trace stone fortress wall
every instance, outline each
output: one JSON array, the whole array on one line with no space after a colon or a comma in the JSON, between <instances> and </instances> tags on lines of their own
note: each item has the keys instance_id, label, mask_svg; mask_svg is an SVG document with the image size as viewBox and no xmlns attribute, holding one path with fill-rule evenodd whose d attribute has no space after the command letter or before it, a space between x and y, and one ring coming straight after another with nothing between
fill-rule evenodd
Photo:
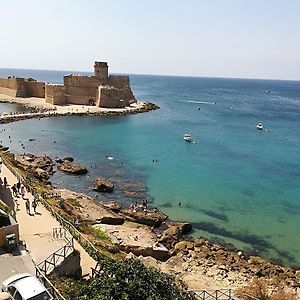
<instances>
[{"instance_id":1,"label":"stone fortress wall","mask_svg":"<svg viewBox=\"0 0 300 300\"><path fill-rule=\"evenodd\" d=\"M51 84L47 84L30 79L18 78L13 77L5 79L0 79L0 93L3 94L14 97L30 97L45 98L46 102L55 105L71 104L86 105L95 105L101 107L114 108L127 106L132 103L137 102L131 90L129 76L115 75L108 75L108 66L106 62L95 62L94 69L94 76L86 76L70 74L64 76L64 85Z\"/></svg>"},{"instance_id":2,"label":"stone fortress wall","mask_svg":"<svg viewBox=\"0 0 300 300\"><path fill-rule=\"evenodd\" d=\"M45 83L32 80L25 79L23 78L9 77L4 79L0 79L0 93L3 94L14 97L33 97L44 98L45 96Z\"/></svg>"}]
</instances>

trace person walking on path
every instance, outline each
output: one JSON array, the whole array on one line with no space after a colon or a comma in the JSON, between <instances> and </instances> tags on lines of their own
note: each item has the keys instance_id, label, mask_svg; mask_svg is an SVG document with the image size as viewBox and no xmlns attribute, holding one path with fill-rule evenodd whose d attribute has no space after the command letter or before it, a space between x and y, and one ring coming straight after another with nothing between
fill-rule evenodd
<instances>
[{"instance_id":1,"label":"person walking on path","mask_svg":"<svg viewBox=\"0 0 300 300\"><path fill-rule=\"evenodd\" d=\"M7 179L5 176L3 180L4 188L6 188L8 183L7 180Z\"/></svg>"},{"instance_id":2,"label":"person walking on path","mask_svg":"<svg viewBox=\"0 0 300 300\"><path fill-rule=\"evenodd\" d=\"M16 184L15 183L12 187L13 196L17 197L18 193L17 192Z\"/></svg>"},{"instance_id":3,"label":"person walking on path","mask_svg":"<svg viewBox=\"0 0 300 300\"><path fill-rule=\"evenodd\" d=\"M17 191L19 194L20 192L21 184L19 180L16 185Z\"/></svg>"},{"instance_id":4,"label":"person walking on path","mask_svg":"<svg viewBox=\"0 0 300 300\"><path fill-rule=\"evenodd\" d=\"M27 199L25 204L26 208L26 212L30 215L30 203L29 199Z\"/></svg>"},{"instance_id":5,"label":"person walking on path","mask_svg":"<svg viewBox=\"0 0 300 300\"><path fill-rule=\"evenodd\" d=\"M34 209L34 214L36 214L36 212L37 202L35 198L32 203L33 211Z\"/></svg>"},{"instance_id":6,"label":"person walking on path","mask_svg":"<svg viewBox=\"0 0 300 300\"><path fill-rule=\"evenodd\" d=\"M26 189L24 185L22 185L20 189L21 189L21 195L23 199L24 199L26 191Z\"/></svg>"}]
</instances>

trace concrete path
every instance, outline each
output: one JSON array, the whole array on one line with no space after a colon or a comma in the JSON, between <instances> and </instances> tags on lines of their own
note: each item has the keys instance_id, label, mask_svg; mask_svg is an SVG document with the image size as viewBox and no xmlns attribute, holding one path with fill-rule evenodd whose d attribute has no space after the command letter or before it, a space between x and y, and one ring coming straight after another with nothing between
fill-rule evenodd
<instances>
[{"instance_id":1,"label":"concrete path","mask_svg":"<svg viewBox=\"0 0 300 300\"><path fill-rule=\"evenodd\" d=\"M2 181L5 175L8 182L8 186L5 190L1 185L0 192L0 198L10 206L16 210L16 219L19 224L20 235L20 239L24 241L32 259L37 264L44 260L54 252L61 248L66 242L62 239L54 239L52 236L52 230L61 226L45 207L40 202L34 214L32 206L33 199L33 195L27 192L23 200L21 196L16 197L12 195L11 188L13 184L17 183L17 179L4 164L2 164L1 175ZM96 263L76 241L74 245L81 255L81 265L83 274L91 275L91 267L95 267ZM29 199L30 203L30 214L26 212L25 199Z\"/></svg>"},{"instance_id":2,"label":"concrete path","mask_svg":"<svg viewBox=\"0 0 300 300\"><path fill-rule=\"evenodd\" d=\"M28 251L21 249L19 246L19 249L12 254L8 253L4 253L0 254L0 286L3 281L11 276L18 274L25 273L29 273L33 275L35 275L35 267L33 262L30 256L27 252Z\"/></svg>"}]
</instances>

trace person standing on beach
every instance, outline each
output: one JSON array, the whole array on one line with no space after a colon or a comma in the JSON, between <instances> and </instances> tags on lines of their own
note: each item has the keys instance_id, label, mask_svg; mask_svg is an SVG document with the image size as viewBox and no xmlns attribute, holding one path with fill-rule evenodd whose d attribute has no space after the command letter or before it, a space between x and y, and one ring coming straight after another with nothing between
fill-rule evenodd
<instances>
[{"instance_id":1,"label":"person standing on beach","mask_svg":"<svg viewBox=\"0 0 300 300\"><path fill-rule=\"evenodd\" d=\"M29 199L27 199L25 204L26 208L26 212L30 215L30 204Z\"/></svg>"}]
</instances>

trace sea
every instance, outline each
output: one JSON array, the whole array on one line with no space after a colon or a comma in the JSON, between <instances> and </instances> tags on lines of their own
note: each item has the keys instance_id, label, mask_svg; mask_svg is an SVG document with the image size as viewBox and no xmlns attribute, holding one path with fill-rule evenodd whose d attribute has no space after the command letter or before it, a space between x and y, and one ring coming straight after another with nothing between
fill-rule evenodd
<instances>
[{"instance_id":1,"label":"sea","mask_svg":"<svg viewBox=\"0 0 300 300\"><path fill-rule=\"evenodd\" d=\"M150 206L155 207L168 215L170 220L193 223L193 230L189 237L205 237L212 242L221 243L229 248L260 256L283 265L300 266L300 81L289 81L140 75L130 75L132 89L137 99L152 102L160 106L159 110L136 115L100 117L92 116L75 116L26 120L0 126L1 145L9 146L14 153L28 152L40 155L47 154L54 158L72 155L76 161L88 167L89 173L83 176L66 175L58 171L51 177L52 185L86 193L98 201L110 199L118 200L125 206L147 198ZM36 70L0 69L0 77L13 75L34 78L46 82L61 83L65 74L75 72ZM113 181L115 189L111 195L99 194L92 191L93 181L98 176L107 177ZM0 112L23 111L23 107L12 104L0 104ZM192 136L193 143L184 142L183 137L186 132ZM262 131L256 129L257 122L262 122L264 127Z\"/></svg>"}]
</instances>

